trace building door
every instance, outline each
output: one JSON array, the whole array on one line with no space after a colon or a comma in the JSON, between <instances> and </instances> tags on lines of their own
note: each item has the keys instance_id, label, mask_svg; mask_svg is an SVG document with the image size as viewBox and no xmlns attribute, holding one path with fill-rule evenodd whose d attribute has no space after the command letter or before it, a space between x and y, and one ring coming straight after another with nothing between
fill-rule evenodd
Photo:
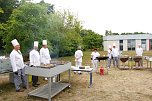
<instances>
[{"instance_id":1,"label":"building door","mask_svg":"<svg viewBox=\"0 0 152 101\"><path fill-rule=\"evenodd\" d=\"M123 51L123 40L119 40L119 47L120 51Z\"/></svg>"}]
</instances>

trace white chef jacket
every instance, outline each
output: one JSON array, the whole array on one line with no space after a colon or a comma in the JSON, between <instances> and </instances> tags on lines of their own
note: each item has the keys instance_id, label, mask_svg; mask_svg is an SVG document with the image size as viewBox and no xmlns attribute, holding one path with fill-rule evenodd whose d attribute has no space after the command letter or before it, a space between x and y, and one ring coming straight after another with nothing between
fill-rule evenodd
<instances>
[{"instance_id":1,"label":"white chef jacket","mask_svg":"<svg viewBox=\"0 0 152 101\"><path fill-rule=\"evenodd\" d=\"M95 59L101 55L97 52L92 52L91 55L93 60L97 60Z\"/></svg>"},{"instance_id":2,"label":"white chef jacket","mask_svg":"<svg viewBox=\"0 0 152 101\"><path fill-rule=\"evenodd\" d=\"M118 57L119 56L119 52L117 48L112 48L112 56L114 57Z\"/></svg>"},{"instance_id":3,"label":"white chef jacket","mask_svg":"<svg viewBox=\"0 0 152 101\"><path fill-rule=\"evenodd\" d=\"M34 49L30 52L29 60L30 58L30 67L31 65L36 66L40 66L40 55L38 51Z\"/></svg>"},{"instance_id":4,"label":"white chef jacket","mask_svg":"<svg viewBox=\"0 0 152 101\"><path fill-rule=\"evenodd\" d=\"M112 55L112 51L109 49L108 48L108 52L107 56L111 59Z\"/></svg>"},{"instance_id":5,"label":"white chef jacket","mask_svg":"<svg viewBox=\"0 0 152 101\"><path fill-rule=\"evenodd\" d=\"M83 52L81 50L77 50L75 53L75 61L82 62L82 60Z\"/></svg>"},{"instance_id":6,"label":"white chef jacket","mask_svg":"<svg viewBox=\"0 0 152 101\"><path fill-rule=\"evenodd\" d=\"M50 56L48 48L43 48L43 46L40 50L40 59L41 63L46 64L50 64L51 57Z\"/></svg>"},{"instance_id":7,"label":"white chef jacket","mask_svg":"<svg viewBox=\"0 0 152 101\"><path fill-rule=\"evenodd\" d=\"M136 55L138 56L142 56L143 53L143 49L141 48L137 48L136 51Z\"/></svg>"},{"instance_id":8,"label":"white chef jacket","mask_svg":"<svg viewBox=\"0 0 152 101\"><path fill-rule=\"evenodd\" d=\"M19 69L23 69L24 67L24 63L22 54L19 49L17 52L15 49L10 53L10 58L11 64L13 71L13 72L17 72Z\"/></svg>"}]
</instances>

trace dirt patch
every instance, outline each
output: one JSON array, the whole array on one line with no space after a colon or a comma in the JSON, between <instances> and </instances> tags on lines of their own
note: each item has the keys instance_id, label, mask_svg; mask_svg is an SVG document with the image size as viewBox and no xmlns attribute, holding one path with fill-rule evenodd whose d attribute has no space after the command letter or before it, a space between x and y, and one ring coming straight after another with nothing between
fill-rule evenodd
<instances>
[{"instance_id":1,"label":"dirt patch","mask_svg":"<svg viewBox=\"0 0 152 101\"><path fill-rule=\"evenodd\" d=\"M109 72L109 74L106 74L102 76L98 74L94 73L93 74L93 85L91 88L87 87L89 86L89 75L88 73L84 73L81 75L75 74L71 71L71 88L67 88L60 93L56 95L56 96L52 98L52 101L152 101L152 71L151 69L133 70L120 70L117 68L111 68ZM4 76L3 80L6 81L1 84L0 89L1 89L0 96L0 101L48 101L45 99L34 97L28 97L27 99L26 92L26 91L22 93L17 93L16 94L15 89L13 84L8 83L8 76ZM61 80L63 81L67 80L67 73L65 73L61 75ZM44 78L40 78L41 85L48 83L42 79ZM33 88L31 87L31 83L30 86L32 90Z\"/></svg>"},{"instance_id":2,"label":"dirt patch","mask_svg":"<svg viewBox=\"0 0 152 101\"><path fill-rule=\"evenodd\" d=\"M6 74L0 74L0 84L2 84L8 81L9 79L9 74L8 73Z\"/></svg>"},{"instance_id":3,"label":"dirt patch","mask_svg":"<svg viewBox=\"0 0 152 101\"><path fill-rule=\"evenodd\" d=\"M98 74L93 73L93 84L92 88L88 88L89 80L89 74L84 73L83 75L72 75L71 86L71 87L67 92L61 93L52 100L56 101L60 101L62 98L62 101L71 101L94 101L92 100L99 101L142 101L151 101L152 97L152 85L151 87L152 80L151 75L152 77L152 72L147 70L120 70L116 68L112 68L109 73L108 75L101 76Z\"/></svg>"}]
</instances>

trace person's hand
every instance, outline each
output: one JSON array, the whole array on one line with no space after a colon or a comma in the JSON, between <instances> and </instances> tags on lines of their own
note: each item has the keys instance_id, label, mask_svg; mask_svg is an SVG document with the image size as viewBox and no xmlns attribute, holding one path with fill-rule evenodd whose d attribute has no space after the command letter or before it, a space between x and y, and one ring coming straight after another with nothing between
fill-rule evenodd
<instances>
[{"instance_id":1,"label":"person's hand","mask_svg":"<svg viewBox=\"0 0 152 101\"><path fill-rule=\"evenodd\" d=\"M18 71L17 71L15 72L13 73L17 75L18 75Z\"/></svg>"}]
</instances>

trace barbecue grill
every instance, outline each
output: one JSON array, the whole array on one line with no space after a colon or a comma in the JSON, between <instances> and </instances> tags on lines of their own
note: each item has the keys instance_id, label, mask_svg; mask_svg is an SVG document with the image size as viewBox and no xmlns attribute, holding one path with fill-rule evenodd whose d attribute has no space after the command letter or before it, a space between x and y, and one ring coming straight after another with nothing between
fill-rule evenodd
<instances>
[{"instance_id":1,"label":"barbecue grill","mask_svg":"<svg viewBox=\"0 0 152 101\"><path fill-rule=\"evenodd\" d=\"M107 61L106 61L108 58L108 56L104 56L106 55L98 57L97 56L97 60L100 62L101 59L103 62L102 68L103 67L107 67ZM108 73L108 67L107 69L107 75Z\"/></svg>"},{"instance_id":2,"label":"barbecue grill","mask_svg":"<svg viewBox=\"0 0 152 101\"><path fill-rule=\"evenodd\" d=\"M129 57L130 56L125 55L123 56L121 56L120 59L123 65L124 66L119 66L119 69L129 69L129 67L124 64L128 61Z\"/></svg>"},{"instance_id":3,"label":"barbecue grill","mask_svg":"<svg viewBox=\"0 0 152 101\"><path fill-rule=\"evenodd\" d=\"M133 59L134 63L135 61L135 66L136 68L141 66L143 65L141 63L140 66L138 66L138 63L142 60L142 56L134 56Z\"/></svg>"},{"instance_id":4,"label":"barbecue grill","mask_svg":"<svg viewBox=\"0 0 152 101\"><path fill-rule=\"evenodd\" d=\"M96 60L99 60L100 63L100 60L107 60L108 58L108 56L101 56L96 58L98 59Z\"/></svg>"}]
</instances>

